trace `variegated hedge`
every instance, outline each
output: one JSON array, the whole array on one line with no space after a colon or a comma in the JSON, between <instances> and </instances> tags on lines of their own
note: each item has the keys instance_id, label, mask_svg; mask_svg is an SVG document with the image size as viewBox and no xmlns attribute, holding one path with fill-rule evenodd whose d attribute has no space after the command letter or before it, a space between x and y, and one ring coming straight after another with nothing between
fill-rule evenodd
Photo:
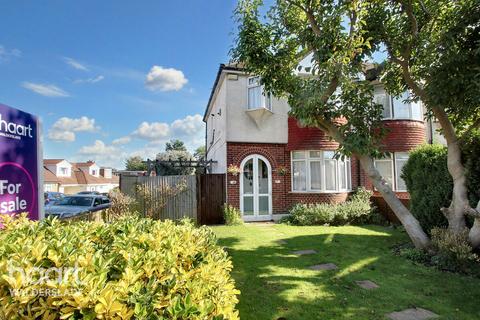
<instances>
[{"instance_id":1,"label":"variegated hedge","mask_svg":"<svg viewBox=\"0 0 480 320\"><path fill-rule=\"evenodd\" d=\"M125 218L111 224L84 222L64 224L54 220L34 222L22 218L4 222L4 229L0 231L0 319L238 319L238 313L235 309L238 292L230 275L232 264L225 251L217 246L213 233L206 227L197 228L187 223L178 224L135 218Z\"/></svg>"}]
</instances>

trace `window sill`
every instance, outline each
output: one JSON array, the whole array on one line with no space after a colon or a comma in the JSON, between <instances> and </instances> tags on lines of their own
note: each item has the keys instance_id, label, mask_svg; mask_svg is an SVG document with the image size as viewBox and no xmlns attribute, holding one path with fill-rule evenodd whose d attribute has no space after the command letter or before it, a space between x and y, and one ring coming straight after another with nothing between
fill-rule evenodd
<instances>
[{"instance_id":1,"label":"window sill","mask_svg":"<svg viewBox=\"0 0 480 320\"><path fill-rule=\"evenodd\" d=\"M288 193L293 194L337 194L350 193L354 191L352 190L343 190L339 191L291 191Z\"/></svg>"},{"instance_id":2,"label":"window sill","mask_svg":"<svg viewBox=\"0 0 480 320\"><path fill-rule=\"evenodd\" d=\"M253 111L264 110L269 112L273 114L272 110L268 108L264 107L258 107L249 109L248 108L245 110L246 112Z\"/></svg>"},{"instance_id":3,"label":"window sill","mask_svg":"<svg viewBox=\"0 0 480 320\"><path fill-rule=\"evenodd\" d=\"M382 121L408 121L424 123L426 121L422 120L406 118L383 118Z\"/></svg>"}]
</instances>

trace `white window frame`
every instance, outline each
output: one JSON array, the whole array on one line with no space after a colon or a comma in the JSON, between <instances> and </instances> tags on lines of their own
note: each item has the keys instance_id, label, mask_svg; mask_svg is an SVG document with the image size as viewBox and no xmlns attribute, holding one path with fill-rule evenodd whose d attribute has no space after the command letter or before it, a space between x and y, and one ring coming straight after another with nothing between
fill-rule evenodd
<instances>
[{"instance_id":1,"label":"white window frame","mask_svg":"<svg viewBox=\"0 0 480 320\"><path fill-rule=\"evenodd\" d=\"M391 171L392 175L392 183L393 183L391 187L393 191L400 192L407 192L406 188L404 189L400 189L398 188L399 182L398 178L400 177L397 175L398 171L397 161L408 161L408 156L409 156L408 152L392 152L390 157L388 158L376 159L374 161L375 168L377 165L377 163L382 162L389 162L390 164ZM405 158L400 158L400 155L405 155L406 153L407 157Z\"/></svg>"},{"instance_id":2,"label":"white window frame","mask_svg":"<svg viewBox=\"0 0 480 320\"><path fill-rule=\"evenodd\" d=\"M405 161L405 164L408 160L409 156L408 152L398 152L394 153L394 159L395 163L394 167L395 179L395 190L401 192L406 192L408 191L405 186L405 189L399 189L399 181L398 183L401 174L402 173L397 171L399 171L398 166L398 161ZM405 155L407 156L405 157L401 157Z\"/></svg>"},{"instance_id":3,"label":"white window frame","mask_svg":"<svg viewBox=\"0 0 480 320\"><path fill-rule=\"evenodd\" d=\"M420 121L424 121L423 116L423 107L421 101L415 102L410 102L406 103L408 106L409 116L407 117L397 117L395 114L395 108L394 97L393 97L385 92L383 93L379 93L374 95L374 102L376 102L376 98L380 96L385 96L385 102L388 102L388 107L390 112L390 117L383 117L383 120L407 120ZM415 118L413 117L414 111L413 113L414 104L418 104L419 109L420 107L420 112L422 116L421 119ZM382 107L385 108L385 105Z\"/></svg>"},{"instance_id":4,"label":"white window frame","mask_svg":"<svg viewBox=\"0 0 480 320\"><path fill-rule=\"evenodd\" d=\"M339 166L338 164L339 160L331 158L325 158L325 152L336 152L332 150L295 150L291 152L291 191L293 193L327 193L350 192L352 191L351 166L351 159L346 157L342 160L346 163L345 170L345 184L346 188L340 188L340 179ZM306 190L294 190L294 181L293 168L294 162L305 162ZM333 160L335 169L335 189L326 189L326 170L325 161L329 161ZM313 162L320 162L320 189L311 189L311 168L310 164ZM294 152L302 152L304 156L303 159L294 159ZM309 154L312 152L320 152L320 157L313 157Z\"/></svg>"},{"instance_id":5,"label":"white window frame","mask_svg":"<svg viewBox=\"0 0 480 320\"><path fill-rule=\"evenodd\" d=\"M67 167L60 167L59 169L61 177L62 176L68 176L69 174L68 175L69 171L69 168Z\"/></svg>"},{"instance_id":6,"label":"white window frame","mask_svg":"<svg viewBox=\"0 0 480 320\"><path fill-rule=\"evenodd\" d=\"M272 111L272 97L270 93L265 93L264 88L265 87L261 85L259 76L252 76L247 78L247 104L246 106L247 110L253 110L265 108L266 109ZM260 87L261 89L260 106L256 106L252 108L250 108L249 98L249 89L253 88L257 88L255 87ZM250 79L259 79L252 84L250 84Z\"/></svg>"}]
</instances>

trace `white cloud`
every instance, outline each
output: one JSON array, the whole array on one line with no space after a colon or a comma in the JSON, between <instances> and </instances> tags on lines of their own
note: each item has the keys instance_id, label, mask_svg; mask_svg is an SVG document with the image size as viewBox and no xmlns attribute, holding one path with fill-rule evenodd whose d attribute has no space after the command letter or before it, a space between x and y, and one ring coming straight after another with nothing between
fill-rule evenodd
<instances>
[{"instance_id":1,"label":"white cloud","mask_svg":"<svg viewBox=\"0 0 480 320\"><path fill-rule=\"evenodd\" d=\"M8 49L2 45L0 45L0 63L9 61L12 58L16 58L21 56L21 51L17 49Z\"/></svg>"},{"instance_id":2,"label":"white cloud","mask_svg":"<svg viewBox=\"0 0 480 320\"><path fill-rule=\"evenodd\" d=\"M51 140L58 141L71 142L75 141L75 133L70 131L60 131L50 130L48 134L48 138Z\"/></svg>"},{"instance_id":3,"label":"white cloud","mask_svg":"<svg viewBox=\"0 0 480 320\"><path fill-rule=\"evenodd\" d=\"M174 121L171 125L172 130L174 135L185 136L189 136L194 135L201 131L203 131L204 125L202 116L198 114L194 115L188 115L183 119L179 119Z\"/></svg>"},{"instance_id":4,"label":"white cloud","mask_svg":"<svg viewBox=\"0 0 480 320\"><path fill-rule=\"evenodd\" d=\"M95 119L91 119L84 116L79 118L74 119L74 118L63 117L57 120L50 129L48 133L48 138L55 141L61 141L72 142L76 140L75 132L93 132L97 131L100 127L95 126Z\"/></svg>"},{"instance_id":5,"label":"white cloud","mask_svg":"<svg viewBox=\"0 0 480 320\"><path fill-rule=\"evenodd\" d=\"M84 146L80 148L75 158L79 161L93 160L100 166L107 166L120 169L124 169L124 162L128 155L128 154L121 149L115 146L106 144L101 140L95 140L93 144Z\"/></svg>"},{"instance_id":6,"label":"white cloud","mask_svg":"<svg viewBox=\"0 0 480 320\"><path fill-rule=\"evenodd\" d=\"M147 147L155 147L163 149L164 144L171 139L179 139L185 142L186 146L191 150L193 150L204 143L204 126L201 115L197 114L193 115L188 115L184 118L175 120L171 124L156 122L149 123L145 122L141 123L137 129L130 134L130 137L149 141L148 142Z\"/></svg>"},{"instance_id":7,"label":"white cloud","mask_svg":"<svg viewBox=\"0 0 480 320\"><path fill-rule=\"evenodd\" d=\"M69 95L67 92L60 88L52 84L43 84L28 82L23 82L22 85L23 87L36 93L44 96L51 97L68 97Z\"/></svg>"},{"instance_id":8,"label":"white cloud","mask_svg":"<svg viewBox=\"0 0 480 320\"><path fill-rule=\"evenodd\" d=\"M114 140L113 140L112 144L115 145L120 145L127 144L132 141L130 136L125 136Z\"/></svg>"},{"instance_id":9,"label":"white cloud","mask_svg":"<svg viewBox=\"0 0 480 320\"><path fill-rule=\"evenodd\" d=\"M164 68L160 66L154 65L149 72L146 77L145 84L148 89L152 91L163 91L161 92L170 91L177 91L181 89L188 81L185 77L182 71L172 68Z\"/></svg>"},{"instance_id":10,"label":"white cloud","mask_svg":"<svg viewBox=\"0 0 480 320\"><path fill-rule=\"evenodd\" d=\"M72 59L74 58L65 57L63 58L66 63L75 69L84 71L88 71L88 68L84 65L76 60Z\"/></svg>"},{"instance_id":11,"label":"white cloud","mask_svg":"<svg viewBox=\"0 0 480 320\"><path fill-rule=\"evenodd\" d=\"M79 154L86 155L113 155L117 150L114 146L110 146L106 145L103 141L99 140L95 140L94 144L89 146L84 146L80 148L79 153Z\"/></svg>"},{"instance_id":12,"label":"white cloud","mask_svg":"<svg viewBox=\"0 0 480 320\"><path fill-rule=\"evenodd\" d=\"M155 122L151 123L146 122L142 122L136 130L132 134L132 136L138 138L146 140L153 141L160 140L168 136L170 129L168 124L166 123Z\"/></svg>"},{"instance_id":13,"label":"white cloud","mask_svg":"<svg viewBox=\"0 0 480 320\"><path fill-rule=\"evenodd\" d=\"M103 75L99 75L99 76L91 78L84 79L80 79L74 80L74 83L78 84L85 83L92 83L90 84L96 83L102 81L105 77Z\"/></svg>"}]
</instances>

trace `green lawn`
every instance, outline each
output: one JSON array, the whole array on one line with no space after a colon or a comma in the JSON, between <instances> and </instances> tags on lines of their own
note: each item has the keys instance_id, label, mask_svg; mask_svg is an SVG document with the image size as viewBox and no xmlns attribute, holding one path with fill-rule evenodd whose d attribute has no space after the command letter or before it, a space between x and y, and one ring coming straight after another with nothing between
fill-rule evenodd
<instances>
[{"instance_id":1,"label":"green lawn","mask_svg":"<svg viewBox=\"0 0 480 320\"><path fill-rule=\"evenodd\" d=\"M298 227L282 225L268 225L250 224L243 226L218 226L212 228L219 238L220 245L225 246L233 259L234 267L233 276L236 281L237 288L241 291L239 307L241 319L326 319L385 319L384 314L416 306L428 309L440 315L442 319L480 319L480 279L442 272L415 264L392 253L391 247L396 244L409 241L404 233L388 228L374 226L360 227ZM336 264L339 269L331 271L313 271L306 268L312 265L330 262ZM381 288L367 291L356 286L355 280L368 280L376 282ZM290 252L303 249L315 249L318 253L313 255L295 256ZM287 244L277 244L278 239L285 239Z\"/></svg>"}]
</instances>

